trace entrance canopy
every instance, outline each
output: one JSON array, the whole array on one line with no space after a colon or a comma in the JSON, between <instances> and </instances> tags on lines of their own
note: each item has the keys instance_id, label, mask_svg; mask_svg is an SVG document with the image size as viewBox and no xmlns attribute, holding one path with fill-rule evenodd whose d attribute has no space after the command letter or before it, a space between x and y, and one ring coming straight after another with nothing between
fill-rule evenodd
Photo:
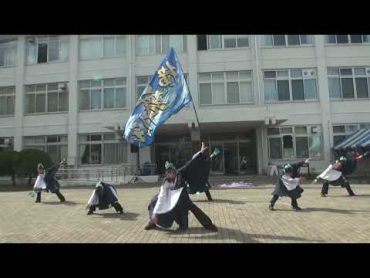
<instances>
[{"instance_id":1,"label":"entrance canopy","mask_svg":"<svg viewBox=\"0 0 370 278\"><path fill-rule=\"evenodd\" d=\"M334 145L334 150L338 150L351 149L358 147L366 147L370 146L370 130L364 128L357 131L350 135L342 141L340 142L335 146Z\"/></svg>"},{"instance_id":2,"label":"entrance canopy","mask_svg":"<svg viewBox=\"0 0 370 278\"><path fill-rule=\"evenodd\" d=\"M255 129L263 126L267 127L271 127L276 126L274 125L265 125L265 118L260 120L245 121L223 122L200 122L200 131L202 135L219 134L238 133L242 133L254 131ZM182 135L189 134L189 128L188 124L165 124L158 128L158 136L169 135ZM278 125L287 120L285 119L276 119L276 125Z\"/></svg>"}]
</instances>

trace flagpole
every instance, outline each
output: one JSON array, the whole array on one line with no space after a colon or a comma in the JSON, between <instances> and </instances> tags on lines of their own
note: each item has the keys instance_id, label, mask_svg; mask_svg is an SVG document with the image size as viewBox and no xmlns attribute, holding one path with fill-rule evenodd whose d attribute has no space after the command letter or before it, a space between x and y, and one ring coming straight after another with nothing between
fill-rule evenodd
<instances>
[{"instance_id":1,"label":"flagpole","mask_svg":"<svg viewBox=\"0 0 370 278\"><path fill-rule=\"evenodd\" d=\"M139 144L137 152L137 165L138 163L137 167L137 170L138 176L141 175L140 170L140 141Z\"/></svg>"},{"instance_id":2,"label":"flagpole","mask_svg":"<svg viewBox=\"0 0 370 278\"><path fill-rule=\"evenodd\" d=\"M184 77L188 90L189 90L189 94L191 95L192 104L193 108L196 118L198 124L199 132L200 134L200 124L197 112L194 104L194 100L190 91L188 83L186 79Z\"/></svg>"},{"instance_id":3,"label":"flagpole","mask_svg":"<svg viewBox=\"0 0 370 278\"><path fill-rule=\"evenodd\" d=\"M196 118L198 125L199 132L200 142L201 140L201 133L200 124L197 112L194 104L194 100L190 91L188 83L186 79L184 78L189 91L190 97L191 95L191 100L193 108Z\"/></svg>"}]
</instances>

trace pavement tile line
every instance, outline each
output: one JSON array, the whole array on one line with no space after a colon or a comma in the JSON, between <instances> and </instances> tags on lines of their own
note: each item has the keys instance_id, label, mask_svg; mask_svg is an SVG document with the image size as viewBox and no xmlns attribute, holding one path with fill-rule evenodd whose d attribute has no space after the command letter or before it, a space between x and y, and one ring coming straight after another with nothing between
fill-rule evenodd
<instances>
[{"instance_id":1,"label":"pavement tile line","mask_svg":"<svg viewBox=\"0 0 370 278\"><path fill-rule=\"evenodd\" d=\"M0 215L0 243L228 243L370 243L370 186L365 184L356 184L352 186L357 196L348 198L345 188L330 187L329 195L325 198L320 197L320 186L306 186L302 197L298 201L303 210L299 212L290 209L290 198L280 198L275 206L277 211L269 211L268 207L273 185L265 184L255 188L224 190L210 190L215 202L208 202L205 194L191 195L192 200L209 215L219 228L219 232L215 233L205 230L198 222L193 215L189 212L189 229L184 232L153 230L145 232L144 227L148 220L147 205L152 196L158 192L158 187L142 187L118 188L118 195L126 213L122 216L115 213L113 207L87 217L85 207L91 192L91 188L63 188L63 192L68 202L64 204L59 203L55 194L43 194L42 203L38 204L23 191L13 192L0 192L0 201L2 208Z\"/></svg>"}]
</instances>

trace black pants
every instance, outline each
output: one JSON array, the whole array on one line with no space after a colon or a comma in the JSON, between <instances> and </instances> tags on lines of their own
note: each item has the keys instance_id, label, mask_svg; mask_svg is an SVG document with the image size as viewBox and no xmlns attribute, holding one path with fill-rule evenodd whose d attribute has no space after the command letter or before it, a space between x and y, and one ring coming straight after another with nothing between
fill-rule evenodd
<instances>
[{"instance_id":1,"label":"black pants","mask_svg":"<svg viewBox=\"0 0 370 278\"><path fill-rule=\"evenodd\" d=\"M196 218L204 228L212 230L217 230L216 226L212 223L211 219L198 207L192 202L186 190L183 190L179 198L178 202L173 211L173 212L175 216L175 221L179 224L179 228L182 229L187 229L188 227L188 212L189 210L193 213Z\"/></svg>"},{"instance_id":2,"label":"black pants","mask_svg":"<svg viewBox=\"0 0 370 278\"><path fill-rule=\"evenodd\" d=\"M55 193L61 202L65 202L65 197L61 194L59 190L55 192Z\"/></svg>"},{"instance_id":3,"label":"black pants","mask_svg":"<svg viewBox=\"0 0 370 278\"><path fill-rule=\"evenodd\" d=\"M273 195L273 196L270 202L272 207L274 206L276 202L279 198L279 195ZM291 198L291 204L293 208L297 208L298 206L297 199L289 197Z\"/></svg>"},{"instance_id":4,"label":"black pants","mask_svg":"<svg viewBox=\"0 0 370 278\"><path fill-rule=\"evenodd\" d=\"M118 202L111 204L114 208L117 211L115 212L123 213L123 209L119 202ZM89 209L89 212L94 212L99 205L91 205Z\"/></svg>"},{"instance_id":5,"label":"black pants","mask_svg":"<svg viewBox=\"0 0 370 278\"><path fill-rule=\"evenodd\" d=\"M65 197L59 192L61 191L56 191L55 193L61 202L65 202ZM41 202L41 192L37 192L36 202L39 203L37 202Z\"/></svg>"},{"instance_id":6,"label":"black pants","mask_svg":"<svg viewBox=\"0 0 370 278\"><path fill-rule=\"evenodd\" d=\"M207 197L208 201L213 201L212 197L208 188L207 190L206 188L205 193Z\"/></svg>"},{"instance_id":7,"label":"black pants","mask_svg":"<svg viewBox=\"0 0 370 278\"><path fill-rule=\"evenodd\" d=\"M340 185L343 187L345 187L349 195L352 196L354 195L354 192L352 190L348 181L345 177L341 176L338 180L332 182L328 181L325 181L323 184L321 192L323 194L328 194L329 186L329 184L336 185Z\"/></svg>"}]
</instances>

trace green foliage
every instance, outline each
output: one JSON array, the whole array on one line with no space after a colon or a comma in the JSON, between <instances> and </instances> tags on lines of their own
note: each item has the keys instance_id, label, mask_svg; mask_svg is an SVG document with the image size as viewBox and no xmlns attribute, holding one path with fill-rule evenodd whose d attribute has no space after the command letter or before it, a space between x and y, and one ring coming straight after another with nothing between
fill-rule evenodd
<instances>
[{"instance_id":1,"label":"green foliage","mask_svg":"<svg viewBox=\"0 0 370 278\"><path fill-rule=\"evenodd\" d=\"M14 164L13 160L16 159L17 152L13 151L1 151L0 154L0 176L11 176L14 174L14 170L13 166Z\"/></svg>"},{"instance_id":2,"label":"green foliage","mask_svg":"<svg viewBox=\"0 0 370 278\"><path fill-rule=\"evenodd\" d=\"M45 152L40 150L32 149L25 149L27 150L23 150L18 153L14 169L15 170L15 174L19 177L28 177L37 176L37 167L38 163L42 163L45 168L51 167L52 163L50 156Z\"/></svg>"}]
</instances>

